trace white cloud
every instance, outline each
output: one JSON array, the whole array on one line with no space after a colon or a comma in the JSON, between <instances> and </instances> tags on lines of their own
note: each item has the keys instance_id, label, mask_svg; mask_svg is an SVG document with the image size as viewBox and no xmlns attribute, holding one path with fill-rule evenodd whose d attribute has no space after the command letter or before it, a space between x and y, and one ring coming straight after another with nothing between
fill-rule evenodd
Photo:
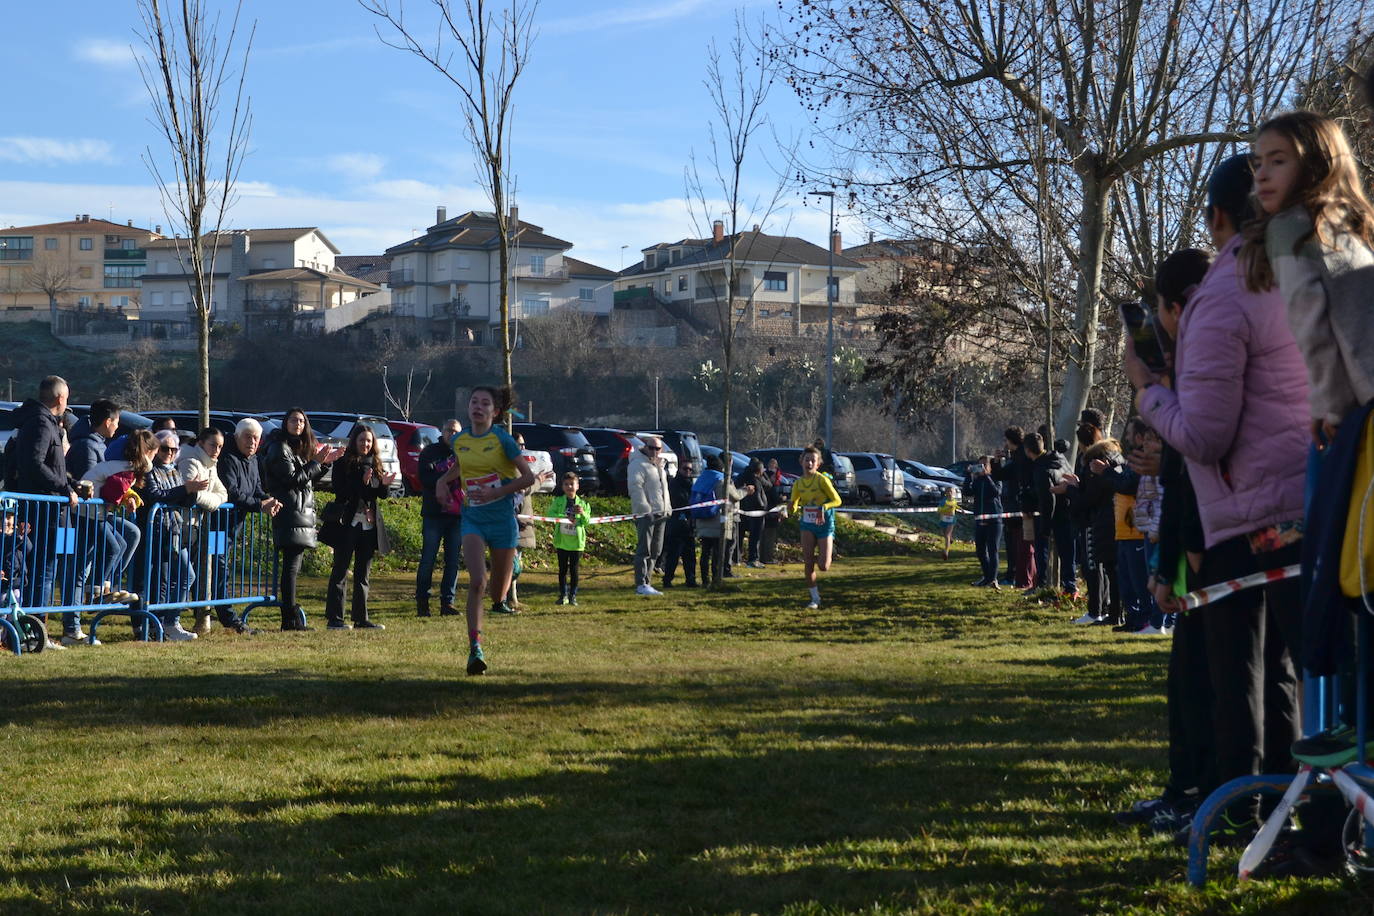
<instances>
[{"instance_id":1,"label":"white cloud","mask_svg":"<svg viewBox=\"0 0 1374 916\"><path fill-rule=\"evenodd\" d=\"M119 68L135 66L135 59L131 46L126 42L120 42L107 39L94 38L82 40L74 47L74 55L77 60L102 66Z\"/></svg>"},{"instance_id":2,"label":"white cloud","mask_svg":"<svg viewBox=\"0 0 1374 916\"><path fill-rule=\"evenodd\" d=\"M112 161L111 145L104 140L85 139L67 140L52 138L10 136L0 138L0 161L27 164L65 165L95 162L107 163Z\"/></svg>"},{"instance_id":3,"label":"white cloud","mask_svg":"<svg viewBox=\"0 0 1374 916\"><path fill-rule=\"evenodd\" d=\"M382 156L370 153L340 153L329 156L325 162L327 168L355 181L362 181L374 179L383 171L386 161Z\"/></svg>"},{"instance_id":4,"label":"white cloud","mask_svg":"<svg viewBox=\"0 0 1374 916\"><path fill-rule=\"evenodd\" d=\"M540 26L540 31L559 33L586 31L617 27L649 24L687 17L714 5L707 0L677 0L657 5L632 5L595 12L591 11L572 17L547 21Z\"/></svg>"}]
</instances>

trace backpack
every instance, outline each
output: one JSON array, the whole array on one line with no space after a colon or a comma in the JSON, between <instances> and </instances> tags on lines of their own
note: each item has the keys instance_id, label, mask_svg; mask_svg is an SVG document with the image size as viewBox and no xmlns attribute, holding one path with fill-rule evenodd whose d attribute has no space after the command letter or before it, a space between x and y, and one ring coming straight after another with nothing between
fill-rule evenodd
<instances>
[{"instance_id":1,"label":"backpack","mask_svg":"<svg viewBox=\"0 0 1374 916\"><path fill-rule=\"evenodd\" d=\"M719 472L707 470L702 472L693 484L690 493L690 504L707 502L717 499L715 486L724 476ZM713 519L719 517L721 506L719 504L708 506L699 506L690 510L690 516L695 519Z\"/></svg>"}]
</instances>

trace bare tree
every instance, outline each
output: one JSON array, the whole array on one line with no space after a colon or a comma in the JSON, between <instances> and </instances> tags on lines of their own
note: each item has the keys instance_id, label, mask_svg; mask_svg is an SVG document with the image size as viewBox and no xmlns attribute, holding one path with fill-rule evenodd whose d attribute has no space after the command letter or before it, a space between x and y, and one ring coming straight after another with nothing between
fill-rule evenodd
<instances>
[{"instance_id":1,"label":"bare tree","mask_svg":"<svg viewBox=\"0 0 1374 916\"><path fill-rule=\"evenodd\" d=\"M475 153L477 182L490 199L497 227L499 271L499 317L505 385L513 385L512 358L514 343L511 335L509 297L511 247L520 227L510 225L509 205L512 198L509 149L515 87L526 66L536 34L533 28L539 0L513 0L499 12L486 0L429 0L438 18L437 27L417 33L406 24L404 0L358 0L362 8L386 21L395 36L388 39L378 28L378 37L388 46L410 52L426 62L458 90L467 136Z\"/></svg>"},{"instance_id":2,"label":"bare tree","mask_svg":"<svg viewBox=\"0 0 1374 916\"><path fill-rule=\"evenodd\" d=\"M119 379L123 386L125 401L136 411L142 411L159 406L162 394L158 379L160 360L158 349L153 341L145 338L119 353L120 374Z\"/></svg>"},{"instance_id":3,"label":"bare tree","mask_svg":"<svg viewBox=\"0 0 1374 916\"><path fill-rule=\"evenodd\" d=\"M418 393L413 393L413 385L416 369L413 365L406 371L404 393L399 396L391 390L389 383L389 369L385 364L382 368L382 378L385 399L397 410L403 420L410 422L413 411L429 386L432 375L432 370L427 370L423 383Z\"/></svg>"},{"instance_id":4,"label":"bare tree","mask_svg":"<svg viewBox=\"0 0 1374 916\"><path fill-rule=\"evenodd\" d=\"M1060 428L1072 423L1095 385L1103 297L1112 257L1124 258L1137 278L1146 276L1172 228L1188 220L1175 201L1195 192L1200 146L1236 143L1288 95L1339 14L1358 12L1354 0L1223 0L1101 3L1054 0L811 0L801 6L795 26L774 45L774 54L789 65L789 78L811 105L836 116L826 127L841 169L820 169L895 224L959 232L958 239L1008 248L1029 284L1021 309L1036 309L1043 332L1057 339L1045 351L1047 364L1064 366L1054 415ZM1154 166L1165 171L1138 186L1134 211L1122 189ZM1062 324L1043 309L1062 300L1066 314ZM1170 189L1162 207L1149 196L1162 186ZM1072 286L1055 288L1065 266ZM1139 232L1143 215L1150 217L1146 235Z\"/></svg>"},{"instance_id":5,"label":"bare tree","mask_svg":"<svg viewBox=\"0 0 1374 916\"><path fill-rule=\"evenodd\" d=\"M215 266L229 209L236 200L234 190L246 152L251 124L250 101L245 95L245 76L255 28L251 26L242 45L242 58L237 58L241 1L223 31L218 14L212 18L205 0L138 0L144 53L138 56L139 70L153 107L153 123L170 153L170 166L162 165L150 146L143 157L158 187L170 234L175 237L178 260L187 279L196 320L198 344L198 403L201 427L208 424L210 397L209 352Z\"/></svg>"},{"instance_id":6,"label":"bare tree","mask_svg":"<svg viewBox=\"0 0 1374 916\"><path fill-rule=\"evenodd\" d=\"M47 296L50 310L50 326L53 333L58 334L57 310L59 297L77 288L75 271L70 267L53 258L42 258L37 261L24 277L28 287Z\"/></svg>"},{"instance_id":7,"label":"bare tree","mask_svg":"<svg viewBox=\"0 0 1374 916\"><path fill-rule=\"evenodd\" d=\"M599 362L593 358L598 346L596 317L580 310L575 305L553 309L548 314L522 320L521 334L527 347L538 356L543 368L548 374L570 380L583 374L596 371Z\"/></svg>"}]
</instances>

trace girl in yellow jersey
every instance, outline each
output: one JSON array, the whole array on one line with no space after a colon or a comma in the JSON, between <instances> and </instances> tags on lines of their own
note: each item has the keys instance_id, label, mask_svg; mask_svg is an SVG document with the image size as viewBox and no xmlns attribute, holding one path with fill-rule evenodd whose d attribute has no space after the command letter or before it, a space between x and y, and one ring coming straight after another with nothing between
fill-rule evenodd
<instances>
[{"instance_id":1,"label":"girl in yellow jersey","mask_svg":"<svg viewBox=\"0 0 1374 916\"><path fill-rule=\"evenodd\" d=\"M461 528L463 557L470 576L466 610L470 641L467 674L480 676L487 668L480 641L483 593L489 589L485 553L490 552L490 590L497 612L512 613L502 600L509 590L518 536L513 495L537 483L515 440L499 424L512 401L510 389L481 386L473 389L469 403L470 426L452 439L456 462L436 483L436 496L442 506L452 502L450 483L461 478L464 503Z\"/></svg>"},{"instance_id":2,"label":"girl in yellow jersey","mask_svg":"<svg viewBox=\"0 0 1374 916\"><path fill-rule=\"evenodd\" d=\"M806 580L810 595L809 609L819 609L819 596L816 568L826 572L831 564L834 529L834 509L841 505L841 500L829 477L819 472L821 456L817 449L811 447L804 450L799 460L804 473L793 485L788 506L789 511L794 512L801 507L800 526Z\"/></svg>"}]
</instances>

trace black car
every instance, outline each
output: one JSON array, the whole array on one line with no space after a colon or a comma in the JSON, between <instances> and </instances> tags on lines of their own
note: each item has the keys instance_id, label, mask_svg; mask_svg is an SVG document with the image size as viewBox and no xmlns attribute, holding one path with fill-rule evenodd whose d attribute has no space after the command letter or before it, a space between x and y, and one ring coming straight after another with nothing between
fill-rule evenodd
<instances>
[{"instance_id":1,"label":"black car","mask_svg":"<svg viewBox=\"0 0 1374 916\"><path fill-rule=\"evenodd\" d=\"M525 422L513 423L513 432L523 437L526 449L547 451L551 457L556 481L561 479L564 473L572 471L578 475L580 492L588 494L598 493L600 486L596 451L581 428L556 424Z\"/></svg>"},{"instance_id":2,"label":"black car","mask_svg":"<svg viewBox=\"0 0 1374 916\"><path fill-rule=\"evenodd\" d=\"M704 468L704 461L699 446L699 439L694 431L663 429L636 432L637 436L652 435L660 437L666 447L674 452L680 462L689 462L689 476L693 478L698 477Z\"/></svg>"},{"instance_id":3,"label":"black car","mask_svg":"<svg viewBox=\"0 0 1374 916\"><path fill-rule=\"evenodd\" d=\"M634 434L622 429L612 428L590 428L584 427L582 431L594 449L596 463L600 479L601 492L611 494L626 495L629 457L633 451L642 447L642 441Z\"/></svg>"}]
</instances>

